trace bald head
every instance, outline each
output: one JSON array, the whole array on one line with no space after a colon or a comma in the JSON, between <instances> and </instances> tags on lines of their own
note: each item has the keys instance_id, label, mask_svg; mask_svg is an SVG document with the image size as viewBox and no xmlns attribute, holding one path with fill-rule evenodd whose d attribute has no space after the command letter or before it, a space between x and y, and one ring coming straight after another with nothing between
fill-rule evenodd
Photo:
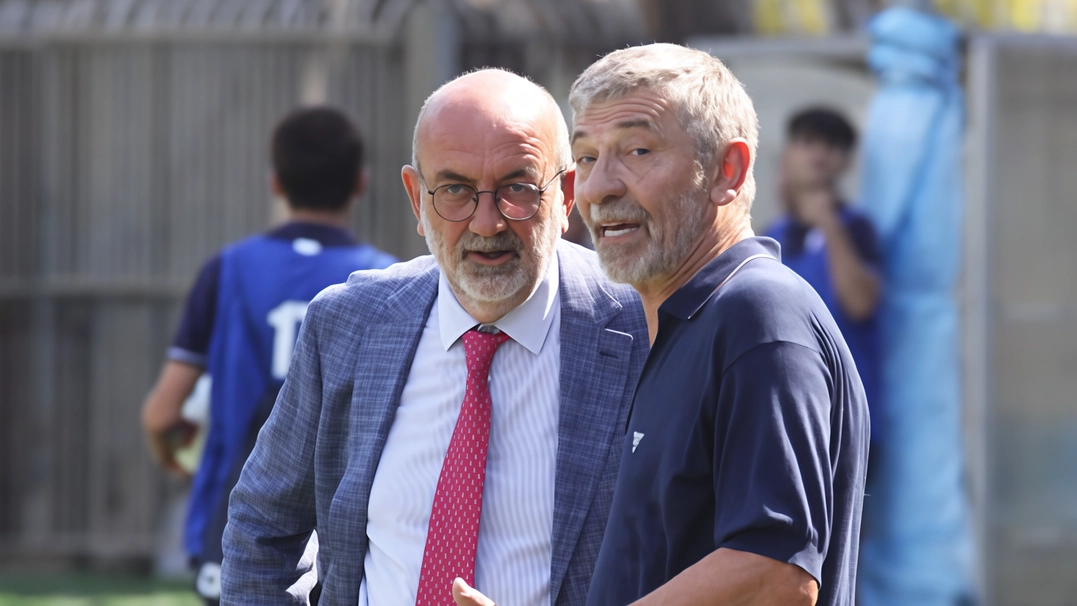
<instances>
[{"instance_id":1,"label":"bald head","mask_svg":"<svg viewBox=\"0 0 1077 606\"><path fill-rule=\"evenodd\" d=\"M477 134L492 128L524 128L534 131L547 142L559 169L571 165L571 153L567 126L559 106L550 94L542 87L507 70L488 68L465 74L443 85L428 97L419 113L413 136L412 165L419 168L425 147L438 139L438 135L449 129L456 131L466 129Z\"/></svg>"},{"instance_id":2,"label":"bald head","mask_svg":"<svg viewBox=\"0 0 1077 606\"><path fill-rule=\"evenodd\" d=\"M573 204L571 159L567 127L558 105L544 89L505 70L487 69L463 75L438 89L428 98L421 111L415 129L412 166L402 167L401 176L418 223L417 227L461 305L479 322L493 322L515 308L532 294L550 266Z\"/></svg>"}]
</instances>

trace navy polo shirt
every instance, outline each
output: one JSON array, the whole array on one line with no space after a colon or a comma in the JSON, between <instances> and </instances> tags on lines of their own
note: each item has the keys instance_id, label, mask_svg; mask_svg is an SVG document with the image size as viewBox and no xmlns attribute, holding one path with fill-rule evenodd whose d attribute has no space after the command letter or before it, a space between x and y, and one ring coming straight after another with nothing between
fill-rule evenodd
<instances>
[{"instance_id":1,"label":"navy polo shirt","mask_svg":"<svg viewBox=\"0 0 1077 606\"><path fill-rule=\"evenodd\" d=\"M726 250L663 303L658 312L659 329L637 388L628 424L614 500L588 597L588 604L622 606L646 595L720 547L749 552L797 565L820 582L819 605L852 605L869 436L868 414L864 392L848 349L829 312L813 289L780 261L779 244L768 238L749 238Z\"/></svg>"}]
</instances>

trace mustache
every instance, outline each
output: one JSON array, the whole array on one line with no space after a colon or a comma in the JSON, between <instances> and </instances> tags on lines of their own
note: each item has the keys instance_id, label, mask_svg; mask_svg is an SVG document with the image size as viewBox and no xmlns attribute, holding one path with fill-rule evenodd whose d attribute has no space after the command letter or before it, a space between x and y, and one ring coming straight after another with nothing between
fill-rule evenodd
<instances>
[{"instance_id":1,"label":"mustache","mask_svg":"<svg viewBox=\"0 0 1077 606\"><path fill-rule=\"evenodd\" d=\"M463 234L457 244L457 250L462 256L469 252L484 252L511 251L522 254L523 244L519 237L510 230L505 230L491 237L484 237L469 231Z\"/></svg>"},{"instance_id":2,"label":"mustache","mask_svg":"<svg viewBox=\"0 0 1077 606\"><path fill-rule=\"evenodd\" d=\"M633 223L644 224L650 221L651 216L644 208L637 203L628 199L622 198L616 201L610 201L590 206L589 211L592 229L598 229L601 223L609 224L616 223Z\"/></svg>"}]
</instances>

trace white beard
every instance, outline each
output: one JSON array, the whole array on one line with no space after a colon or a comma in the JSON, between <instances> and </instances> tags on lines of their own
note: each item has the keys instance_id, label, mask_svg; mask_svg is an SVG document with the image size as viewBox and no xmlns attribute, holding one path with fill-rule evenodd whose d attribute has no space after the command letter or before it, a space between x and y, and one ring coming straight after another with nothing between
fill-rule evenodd
<instances>
[{"instance_id":1,"label":"white beard","mask_svg":"<svg viewBox=\"0 0 1077 606\"><path fill-rule=\"evenodd\" d=\"M512 299L525 289L530 293L535 289L548 268L560 236L557 223L550 217L541 219L536 226L532 250L524 250L524 246L517 233L507 229L488 239L466 230L457 242L454 250L449 250L442 233L431 226L425 205L421 209L420 215L428 248L458 295L479 303L498 303ZM513 250L518 256L501 265L493 266L474 263L466 258L466 252L476 250Z\"/></svg>"}]
</instances>

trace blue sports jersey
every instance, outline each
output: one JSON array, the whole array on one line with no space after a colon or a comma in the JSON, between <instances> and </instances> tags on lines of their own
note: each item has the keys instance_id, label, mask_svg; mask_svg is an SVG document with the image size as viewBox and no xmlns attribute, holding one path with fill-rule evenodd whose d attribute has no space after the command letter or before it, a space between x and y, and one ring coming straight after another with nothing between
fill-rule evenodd
<instances>
[{"instance_id":1,"label":"blue sports jersey","mask_svg":"<svg viewBox=\"0 0 1077 606\"><path fill-rule=\"evenodd\" d=\"M327 286L345 281L352 271L386 267L396 260L369 245L327 246L312 238L285 239L268 235L255 235L227 247L220 252L216 303L206 365L212 379L209 433L193 486L185 533L185 545L190 556L200 558L204 550L219 551L205 544L206 529L219 503L226 498L231 471L246 455L245 444L260 410L270 408L283 383L299 328L310 300Z\"/></svg>"}]
</instances>

